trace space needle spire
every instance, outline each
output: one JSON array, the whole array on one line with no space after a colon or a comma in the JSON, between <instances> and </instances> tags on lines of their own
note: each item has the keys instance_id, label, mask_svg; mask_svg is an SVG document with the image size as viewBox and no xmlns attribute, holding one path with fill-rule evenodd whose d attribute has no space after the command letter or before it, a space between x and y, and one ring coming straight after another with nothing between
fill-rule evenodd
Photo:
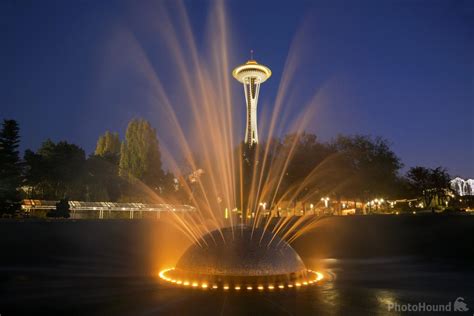
<instances>
[{"instance_id":1,"label":"space needle spire","mask_svg":"<svg viewBox=\"0 0 474 316\"><path fill-rule=\"evenodd\" d=\"M257 118L257 107L260 88L261 83L265 82L271 75L271 70L267 67L256 62L253 58L253 50L251 50L251 59L244 64L238 66L233 70L232 74L234 78L243 84L245 94L247 110L247 120L245 136L245 143L249 146L258 143Z\"/></svg>"}]
</instances>

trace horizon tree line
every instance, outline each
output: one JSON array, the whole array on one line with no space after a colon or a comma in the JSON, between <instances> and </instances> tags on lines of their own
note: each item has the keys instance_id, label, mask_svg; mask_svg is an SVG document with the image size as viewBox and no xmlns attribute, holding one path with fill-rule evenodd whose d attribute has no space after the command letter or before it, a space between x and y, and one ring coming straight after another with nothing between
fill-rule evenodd
<instances>
[{"instance_id":1,"label":"horizon tree line","mask_svg":"<svg viewBox=\"0 0 474 316\"><path fill-rule=\"evenodd\" d=\"M60 200L69 199L89 201L111 201L156 203L162 198L189 204L192 198L177 181L175 177L188 178L184 175L174 175L164 170L156 130L145 119L132 119L127 127L124 139L120 140L119 134L107 131L98 138L94 153L88 156L82 148L66 141L54 142L47 138L36 152L26 149L22 158L19 151L20 137L18 123L14 120L4 120L0 132L0 213L13 214L20 208L23 198L50 200ZM450 176L443 167L427 168L418 166L409 169L404 176L400 173L403 166L400 158L392 151L388 142L382 138L359 135L349 136L339 135L330 142L320 142L314 134L301 133L268 140L269 153L267 159L278 163L290 157L278 192L272 192L275 199L304 204L330 194L336 199L363 201L382 196L389 198L412 197L422 198L427 208L435 197L442 200L449 185ZM274 181L272 172L265 163L252 164L253 159L262 160L265 144L257 145L248 153L243 143L235 151L236 156L244 154L243 161L248 161L246 172L251 175L256 167L256 174L265 174L267 181ZM249 190L252 181L245 177L244 190ZM249 208L252 199L248 198L240 208ZM199 199L199 193L193 192L193 199ZM205 174L202 181L206 183Z\"/></svg>"}]
</instances>

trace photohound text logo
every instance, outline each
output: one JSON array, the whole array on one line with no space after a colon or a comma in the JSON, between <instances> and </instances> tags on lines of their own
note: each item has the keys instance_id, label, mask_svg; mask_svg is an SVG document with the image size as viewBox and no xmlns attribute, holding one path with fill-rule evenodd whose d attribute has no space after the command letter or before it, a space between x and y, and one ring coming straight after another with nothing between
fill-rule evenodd
<instances>
[{"instance_id":1,"label":"photohound text logo","mask_svg":"<svg viewBox=\"0 0 474 316\"><path fill-rule=\"evenodd\" d=\"M462 297L458 297L454 302L454 311L464 312L469 311L469 308L468 308L466 303L464 302L464 298Z\"/></svg>"},{"instance_id":2,"label":"photohound text logo","mask_svg":"<svg viewBox=\"0 0 474 316\"><path fill-rule=\"evenodd\" d=\"M411 303L402 304L394 303L388 303L388 311L403 312L465 312L469 311L469 309L464 301L464 297L459 297L453 302L449 302L446 304L429 304L425 302Z\"/></svg>"}]
</instances>

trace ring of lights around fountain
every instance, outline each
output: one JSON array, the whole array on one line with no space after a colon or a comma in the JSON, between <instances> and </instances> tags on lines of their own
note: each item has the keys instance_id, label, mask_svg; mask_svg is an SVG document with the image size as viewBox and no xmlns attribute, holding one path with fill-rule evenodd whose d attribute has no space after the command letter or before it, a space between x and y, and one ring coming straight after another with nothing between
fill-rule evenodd
<instances>
[{"instance_id":1,"label":"ring of lights around fountain","mask_svg":"<svg viewBox=\"0 0 474 316\"><path fill-rule=\"evenodd\" d=\"M232 290L265 290L295 288L314 284L323 278L322 274L307 269L299 256L289 244L269 232L263 233L262 229L253 229L249 227L242 226L238 227L228 227L221 230L216 230L204 236L201 241L201 245L194 244L189 247L179 260L175 268L160 271L160 279L180 286L196 288Z\"/></svg>"}]
</instances>

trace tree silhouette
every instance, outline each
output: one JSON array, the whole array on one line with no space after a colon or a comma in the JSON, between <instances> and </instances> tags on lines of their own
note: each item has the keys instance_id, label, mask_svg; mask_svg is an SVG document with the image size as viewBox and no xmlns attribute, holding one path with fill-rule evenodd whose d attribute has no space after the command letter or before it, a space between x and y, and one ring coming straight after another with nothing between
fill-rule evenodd
<instances>
[{"instance_id":1,"label":"tree silhouette","mask_svg":"<svg viewBox=\"0 0 474 316\"><path fill-rule=\"evenodd\" d=\"M121 145L118 133L111 133L110 131L106 131L104 134L99 137L94 154L98 156L107 158L112 161L118 163L121 149Z\"/></svg>"},{"instance_id":2,"label":"tree silhouette","mask_svg":"<svg viewBox=\"0 0 474 316\"><path fill-rule=\"evenodd\" d=\"M434 198L438 197L439 201L445 199L446 190L449 186L450 177L444 168L440 167L434 168L434 169L417 166L409 169L407 173L407 177L413 196L422 197L425 207L430 207Z\"/></svg>"},{"instance_id":3,"label":"tree silhouette","mask_svg":"<svg viewBox=\"0 0 474 316\"><path fill-rule=\"evenodd\" d=\"M163 187L163 183L165 178L165 174L162 169L161 156L156 131L146 120L140 119L133 119L128 125L124 142L122 143L119 167L119 174L131 183L133 188L137 188L140 183L145 185L156 193L160 193Z\"/></svg>"},{"instance_id":4,"label":"tree silhouette","mask_svg":"<svg viewBox=\"0 0 474 316\"><path fill-rule=\"evenodd\" d=\"M63 141L55 143L50 140L46 140L42 145L39 150L35 153L30 150L25 151L24 157L28 167L26 173L27 183L31 188L30 196L36 198L57 200L67 196L76 199L84 199L85 187L84 182L86 175L85 171L86 163L84 150L76 145Z\"/></svg>"},{"instance_id":5,"label":"tree silhouette","mask_svg":"<svg viewBox=\"0 0 474 316\"><path fill-rule=\"evenodd\" d=\"M20 140L18 123L14 120L4 120L0 134L0 213L4 213L13 214L15 211L20 209L21 203L21 194L19 190L22 183L22 163L20 159L18 149Z\"/></svg>"}]
</instances>

